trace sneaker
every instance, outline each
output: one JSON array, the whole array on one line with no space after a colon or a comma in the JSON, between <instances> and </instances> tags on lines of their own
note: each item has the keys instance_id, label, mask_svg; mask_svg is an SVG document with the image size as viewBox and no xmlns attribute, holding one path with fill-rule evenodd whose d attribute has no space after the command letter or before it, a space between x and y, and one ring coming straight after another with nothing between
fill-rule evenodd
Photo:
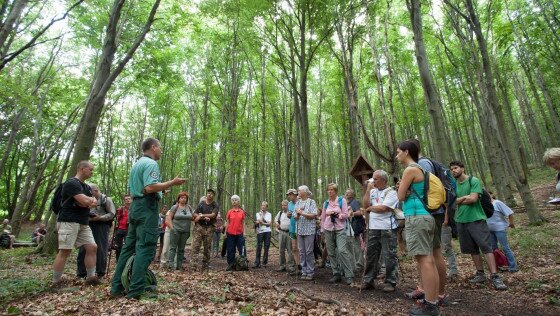
<instances>
[{"instance_id":1,"label":"sneaker","mask_svg":"<svg viewBox=\"0 0 560 316\"><path fill-rule=\"evenodd\" d=\"M314 277L312 276L314 275L306 275L305 280L310 281L312 281Z\"/></svg>"},{"instance_id":2,"label":"sneaker","mask_svg":"<svg viewBox=\"0 0 560 316\"><path fill-rule=\"evenodd\" d=\"M276 271L277 272L281 272L286 271L286 268L281 266L282 267L277 268Z\"/></svg>"},{"instance_id":3,"label":"sneaker","mask_svg":"<svg viewBox=\"0 0 560 316\"><path fill-rule=\"evenodd\" d=\"M345 278L344 283L347 285L351 285L353 282L353 278L349 277L350 278Z\"/></svg>"},{"instance_id":4,"label":"sneaker","mask_svg":"<svg viewBox=\"0 0 560 316\"><path fill-rule=\"evenodd\" d=\"M98 277L94 276L86 278L85 283L85 285L95 286L100 284L102 283Z\"/></svg>"},{"instance_id":5,"label":"sneaker","mask_svg":"<svg viewBox=\"0 0 560 316\"><path fill-rule=\"evenodd\" d=\"M405 293L405 296L410 299L418 300L420 299L424 299L425 294L423 290L421 290L417 287L414 291L407 293Z\"/></svg>"},{"instance_id":6,"label":"sneaker","mask_svg":"<svg viewBox=\"0 0 560 316\"><path fill-rule=\"evenodd\" d=\"M438 298L437 305L441 307L445 307L449 305L449 295L445 294L443 296L439 295L438 294Z\"/></svg>"},{"instance_id":7,"label":"sneaker","mask_svg":"<svg viewBox=\"0 0 560 316\"><path fill-rule=\"evenodd\" d=\"M337 283L341 281L341 279L340 275L336 274L338 275L333 275L329 280L328 282L331 283Z\"/></svg>"},{"instance_id":8,"label":"sneaker","mask_svg":"<svg viewBox=\"0 0 560 316\"><path fill-rule=\"evenodd\" d=\"M375 289L375 285L374 285L373 281L371 282L364 282L358 287L360 291L361 290Z\"/></svg>"},{"instance_id":9,"label":"sneaker","mask_svg":"<svg viewBox=\"0 0 560 316\"><path fill-rule=\"evenodd\" d=\"M432 304L424 300L420 300L409 310L409 315L413 315L432 316L439 316L440 312L438 306L434 304Z\"/></svg>"},{"instance_id":10,"label":"sneaker","mask_svg":"<svg viewBox=\"0 0 560 316\"><path fill-rule=\"evenodd\" d=\"M261 267L261 265L259 264L255 264L251 267L254 269L262 268Z\"/></svg>"},{"instance_id":11,"label":"sneaker","mask_svg":"<svg viewBox=\"0 0 560 316\"><path fill-rule=\"evenodd\" d=\"M395 290L395 285L393 285L390 283L385 283L382 288L382 291L385 292L389 293L390 292L394 292Z\"/></svg>"},{"instance_id":12,"label":"sneaker","mask_svg":"<svg viewBox=\"0 0 560 316\"><path fill-rule=\"evenodd\" d=\"M491 278L493 286L497 290L507 290L508 288L504 283L500 277L501 276L495 275Z\"/></svg>"},{"instance_id":13,"label":"sneaker","mask_svg":"<svg viewBox=\"0 0 560 316\"><path fill-rule=\"evenodd\" d=\"M300 280L307 280L307 275L306 274L302 274L300 278Z\"/></svg>"},{"instance_id":14,"label":"sneaker","mask_svg":"<svg viewBox=\"0 0 560 316\"><path fill-rule=\"evenodd\" d=\"M479 284L484 283L486 282L486 278L484 274L485 273L477 272L470 280L469 278L469 283L474 284Z\"/></svg>"}]
</instances>

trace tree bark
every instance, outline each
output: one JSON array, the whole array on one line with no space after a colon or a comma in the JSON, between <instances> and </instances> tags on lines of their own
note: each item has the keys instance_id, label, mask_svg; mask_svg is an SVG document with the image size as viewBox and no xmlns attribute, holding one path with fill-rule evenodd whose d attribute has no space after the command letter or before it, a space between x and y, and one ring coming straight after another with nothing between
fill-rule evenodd
<instances>
[{"instance_id":1,"label":"tree bark","mask_svg":"<svg viewBox=\"0 0 560 316\"><path fill-rule=\"evenodd\" d=\"M89 159L96 137L97 126L98 126L105 103L106 96L113 83L144 40L146 35L149 31L155 19L155 15L160 4L160 0L155 0L148 18L142 30L123 58L118 63L112 71L114 57L117 50L117 35L121 13L125 0L115 0L111 12L100 59L98 63L86 104L86 108L78 129L78 136L68 175L68 177L75 175L78 162Z\"/></svg>"},{"instance_id":2,"label":"tree bark","mask_svg":"<svg viewBox=\"0 0 560 316\"><path fill-rule=\"evenodd\" d=\"M451 161L451 150L450 146L451 142L446 132L446 128L443 116L443 112L438 92L430 72L430 66L424 43L420 0L406 0L414 35L414 40L417 64L424 94L424 98L427 105L431 124L431 130L437 146L434 146L435 154L437 160L446 162Z\"/></svg>"}]
</instances>

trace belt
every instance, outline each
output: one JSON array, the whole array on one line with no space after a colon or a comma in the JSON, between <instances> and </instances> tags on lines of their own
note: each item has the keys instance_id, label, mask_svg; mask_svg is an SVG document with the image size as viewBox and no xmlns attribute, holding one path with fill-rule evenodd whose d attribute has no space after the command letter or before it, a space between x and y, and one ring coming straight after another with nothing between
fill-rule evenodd
<instances>
[{"instance_id":1,"label":"belt","mask_svg":"<svg viewBox=\"0 0 560 316\"><path fill-rule=\"evenodd\" d=\"M154 198L157 196L153 193L151 194L147 194L143 196L139 196L133 197L133 200L137 200L147 198Z\"/></svg>"},{"instance_id":2,"label":"belt","mask_svg":"<svg viewBox=\"0 0 560 316\"><path fill-rule=\"evenodd\" d=\"M284 232L289 233L289 230L285 230L280 228L277 230Z\"/></svg>"}]
</instances>

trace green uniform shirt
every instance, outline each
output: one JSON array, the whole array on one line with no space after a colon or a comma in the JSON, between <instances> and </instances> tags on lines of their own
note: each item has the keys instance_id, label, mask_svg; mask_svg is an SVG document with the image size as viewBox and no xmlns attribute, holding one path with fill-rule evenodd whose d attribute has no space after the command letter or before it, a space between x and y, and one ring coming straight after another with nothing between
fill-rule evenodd
<instances>
[{"instance_id":1,"label":"green uniform shirt","mask_svg":"<svg viewBox=\"0 0 560 316\"><path fill-rule=\"evenodd\" d=\"M160 182L160 174L159 167L156 161L151 158L147 156L143 156L134 164L131 170L129 178L129 190L132 197L141 197L145 195L143 191L146 186ZM162 193L158 191L158 198L162 198Z\"/></svg>"},{"instance_id":2,"label":"green uniform shirt","mask_svg":"<svg viewBox=\"0 0 560 316\"><path fill-rule=\"evenodd\" d=\"M478 193L479 197L478 201L472 204L463 204L459 206L455 215L455 221L458 223L467 223L474 222L480 220L486 220L485 214L480 203L480 198L482 194L482 187L479 179L473 176L470 182L468 178L462 182L457 182L457 196L458 198L469 195L472 193Z\"/></svg>"}]
</instances>

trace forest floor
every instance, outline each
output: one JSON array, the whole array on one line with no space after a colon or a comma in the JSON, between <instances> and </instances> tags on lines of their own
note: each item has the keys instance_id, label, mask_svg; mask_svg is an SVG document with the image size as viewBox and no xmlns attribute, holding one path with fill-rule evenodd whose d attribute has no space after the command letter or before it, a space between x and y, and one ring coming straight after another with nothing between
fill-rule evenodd
<instances>
[{"instance_id":1,"label":"forest floor","mask_svg":"<svg viewBox=\"0 0 560 316\"><path fill-rule=\"evenodd\" d=\"M283 272L276 272L278 257L278 249L272 246L268 267L243 272L225 273L226 262L220 258L212 258L210 272L204 273L190 270L188 262L185 271L172 272L159 268L157 264L150 266L158 278L159 299L128 300L124 298L114 299L109 297L109 280L97 287L86 286L77 280L63 291L53 292L49 290L53 258L34 254L30 248L7 250L0 251L0 314L49 315L62 314L99 315L105 314L118 315L291 315L406 315L413 302L404 297L404 293L414 288L417 274L413 258L401 258L401 279L395 293L385 293L379 290L360 291L357 287L328 283L331 273L329 268L318 268L314 281L302 281ZM554 186L549 183L532 188L536 199L547 222L540 226L529 226L526 214L523 209L515 209L516 228L510 230L510 243L518 261L520 273L501 273L509 289L502 292L495 291L489 283L482 286L469 285L466 279L473 274L472 262L467 255L458 255L460 278L448 285L447 292L450 296L450 306L441 308L442 315L560 315L560 206L551 207L544 204ZM66 275L71 279L75 272L75 260L71 257L66 268ZM248 240L248 257L251 264L254 257L254 238ZM456 251L459 246L455 240Z\"/></svg>"}]
</instances>

